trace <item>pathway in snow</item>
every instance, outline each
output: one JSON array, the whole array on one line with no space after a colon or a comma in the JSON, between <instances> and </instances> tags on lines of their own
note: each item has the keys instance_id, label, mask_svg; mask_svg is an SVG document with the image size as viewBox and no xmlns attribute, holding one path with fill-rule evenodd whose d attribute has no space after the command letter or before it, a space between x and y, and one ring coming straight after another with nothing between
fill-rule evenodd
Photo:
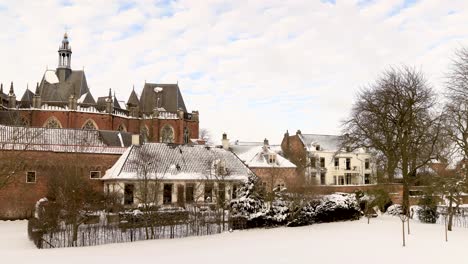
<instances>
[{"instance_id":1,"label":"pathway in snow","mask_svg":"<svg viewBox=\"0 0 468 264\"><path fill-rule=\"evenodd\" d=\"M27 238L27 221L0 222L0 263L33 263L37 264L66 263L90 264L95 263L148 263L147 261L167 263L237 263L318 263L377 263L381 264L398 263L468 263L468 257L465 252L468 245L468 229L457 229L449 234L449 243L444 241L443 225L412 223L411 229L412 233L408 239L406 248L401 247L401 223L398 217L380 216L367 225L367 218L358 221L323 224L293 228L260 229L245 231L239 231L204 237L192 237L183 239L143 241L133 243L105 245L93 247L37 250Z\"/></svg>"}]
</instances>

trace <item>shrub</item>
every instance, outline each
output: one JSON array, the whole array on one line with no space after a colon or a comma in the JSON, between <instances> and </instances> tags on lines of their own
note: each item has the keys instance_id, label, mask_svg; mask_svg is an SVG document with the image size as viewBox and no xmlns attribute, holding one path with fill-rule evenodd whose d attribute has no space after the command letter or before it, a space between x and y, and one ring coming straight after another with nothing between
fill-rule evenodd
<instances>
[{"instance_id":1,"label":"shrub","mask_svg":"<svg viewBox=\"0 0 468 264\"><path fill-rule=\"evenodd\" d=\"M400 216L398 215L402 214L403 210L401 205L399 204L394 204L390 206L389 206L386 212L388 214L394 216Z\"/></svg>"},{"instance_id":2,"label":"shrub","mask_svg":"<svg viewBox=\"0 0 468 264\"><path fill-rule=\"evenodd\" d=\"M417 212L419 220L424 223L436 223L437 220L439 216L439 214L437 211L437 205L435 200L433 196L429 195L424 195L421 199L419 203L420 206Z\"/></svg>"}]
</instances>

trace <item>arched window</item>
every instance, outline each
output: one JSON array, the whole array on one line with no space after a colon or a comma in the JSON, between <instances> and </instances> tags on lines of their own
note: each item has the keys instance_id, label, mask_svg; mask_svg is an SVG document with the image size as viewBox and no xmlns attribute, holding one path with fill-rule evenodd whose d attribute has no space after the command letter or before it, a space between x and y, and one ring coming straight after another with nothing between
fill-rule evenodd
<instances>
[{"instance_id":1,"label":"arched window","mask_svg":"<svg viewBox=\"0 0 468 264\"><path fill-rule=\"evenodd\" d=\"M127 132L127 130L124 124L122 123L118 126L117 130L121 132Z\"/></svg>"},{"instance_id":2,"label":"arched window","mask_svg":"<svg viewBox=\"0 0 468 264\"><path fill-rule=\"evenodd\" d=\"M146 125L142 125L144 126L141 126L140 130L140 134L142 138L143 142L147 142L149 138L149 130L147 126Z\"/></svg>"},{"instance_id":3,"label":"arched window","mask_svg":"<svg viewBox=\"0 0 468 264\"><path fill-rule=\"evenodd\" d=\"M44 123L43 127L48 128L62 128L62 126L60 122L56 117L52 116L53 117L48 118L46 122Z\"/></svg>"},{"instance_id":4,"label":"arched window","mask_svg":"<svg viewBox=\"0 0 468 264\"><path fill-rule=\"evenodd\" d=\"M171 125L166 125L162 127L160 135L160 142L165 143L174 143L174 131Z\"/></svg>"},{"instance_id":5,"label":"arched window","mask_svg":"<svg viewBox=\"0 0 468 264\"><path fill-rule=\"evenodd\" d=\"M89 119L83 124L82 129L91 130L98 130L98 126L97 125L92 119Z\"/></svg>"},{"instance_id":6,"label":"arched window","mask_svg":"<svg viewBox=\"0 0 468 264\"><path fill-rule=\"evenodd\" d=\"M187 127L185 127L184 130L184 144L188 144L190 139L190 133Z\"/></svg>"}]
</instances>

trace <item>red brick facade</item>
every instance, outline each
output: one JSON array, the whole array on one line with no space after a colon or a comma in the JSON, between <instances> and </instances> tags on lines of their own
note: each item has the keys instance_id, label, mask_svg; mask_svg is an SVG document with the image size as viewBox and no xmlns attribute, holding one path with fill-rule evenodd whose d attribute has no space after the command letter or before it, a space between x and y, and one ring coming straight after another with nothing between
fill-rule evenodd
<instances>
[{"instance_id":1,"label":"red brick facade","mask_svg":"<svg viewBox=\"0 0 468 264\"><path fill-rule=\"evenodd\" d=\"M264 183L267 190L271 190L279 184L283 183L288 190L294 190L303 185L297 173L296 168L272 168L270 167L266 168L260 167L262 168L249 167L261 180Z\"/></svg>"},{"instance_id":2,"label":"red brick facade","mask_svg":"<svg viewBox=\"0 0 468 264\"><path fill-rule=\"evenodd\" d=\"M199 123L197 119L187 119L183 118L173 119L144 119L140 118L124 117L111 114L101 113L91 113L76 111L44 111L40 109L29 109L20 111L23 122L27 122L31 127L43 127L50 118L54 118L58 120L63 128L72 128L81 129L85 123L90 120L96 124L98 130L118 130L121 126L128 132L135 134L140 134L143 127L148 130L148 140L152 142L160 142L160 130L166 125L170 125L174 132L174 143L179 144L184 144L184 128L186 127L189 132L189 138L194 139L198 139L199 135Z\"/></svg>"},{"instance_id":3,"label":"red brick facade","mask_svg":"<svg viewBox=\"0 0 468 264\"><path fill-rule=\"evenodd\" d=\"M18 219L30 217L33 213L34 207L36 202L47 195L48 182L51 176L60 174L66 164L78 164L82 178L87 181L97 190L103 190L103 185L101 180L97 179L90 179L90 171L100 171L102 176L117 160L121 154L114 155L104 154L83 154L27 151L20 154L20 158L24 160L25 167L16 173L13 182L0 190L0 219ZM26 183L26 175L28 171L36 171L36 183Z\"/></svg>"}]
</instances>

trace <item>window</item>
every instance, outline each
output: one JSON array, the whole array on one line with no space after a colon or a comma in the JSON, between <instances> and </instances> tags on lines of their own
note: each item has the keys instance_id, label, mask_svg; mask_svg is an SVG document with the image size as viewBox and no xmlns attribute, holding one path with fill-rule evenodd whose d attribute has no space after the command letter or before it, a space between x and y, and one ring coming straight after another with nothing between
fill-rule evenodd
<instances>
[{"instance_id":1,"label":"window","mask_svg":"<svg viewBox=\"0 0 468 264\"><path fill-rule=\"evenodd\" d=\"M147 126L143 125L144 126L141 126L140 130L140 134L142 138L143 142L147 142L149 138L149 130Z\"/></svg>"},{"instance_id":2,"label":"window","mask_svg":"<svg viewBox=\"0 0 468 264\"><path fill-rule=\"evenodd\" d=\"M28 171L26 174L26 182L29 183L36 183L36 172L34 171Z\"/></svg>"},{"instance_id":3,"label":"window","mask_svg":"<svg viewBox=\"0 0 468 264\"><path fill-rule=\"evenodd\" d=\"M311 157L310 160L311 168L316 168L316 158L315 157Z\"/></svg>"},{"instance_id":4,"label":"window","mask_svg":"<svg viewBox=\"0 0 468 264\"><path fill-rule=\"evenodd\" d=\"M370 163L369 159L365 159L365 169L370 169Z\"/></svg>"},{"instance_id":5,"label":"window","mask_svg":"<svg viewBox=\"0 0 468 264\"><path fill-rule=\"evenodd\" d=\"M351 159L350 158L346 158L346 170L351 170Z\"/></svg>"},{"instance_id":6,"label":"window","mask_svg":"<svg viewBox=\"0 0 468 264\"><path fill-rule=\"evenodd\" d=\"M43 127L48 128L62 128L62 126L58 119L54 117L50 117L44 124Z\"/></svg>"},{"instance_id":7,"label":"window","mask_svg":"<svg viewBox=\"0 0 468 264\"><path fill-rule=\"evenodd\" d=\"M238 187L235 183L232 187L232 194L231 198L233 199L237 198L237 195Z\"/></svg>"},{"instance_id":8,"label":"window","mask_svg":"<svg viewBox=\"0 0 468 264\"><path fill-rule=\"evenodd\" d=\"M225 200L225 184L223 183L219 183L218 186L218 204L223 204Z\"/></svg>"},{"instance_id":9,"label":"window","mask_svg":"<svg viewBox=\"0 0 468 264\"><path fill-rule=\"evenodd\" d=\"M315 151L320 151L320 145L317 145L315 149L317 150Z\"/></svg>"},{"instance_id":10,"label":"window","mask_svg":"<svg viewBox=\"0 0 468 264\"><path fill-rule=\"evenodd\" d=\"M127 205L132 205L134 202L134 185L132 184L125 184L124 189L124 204Z\"/></svg>"},{"instance_id":11,"label":"window","mask_svg":"<svg viewBox=\"0 0 468 264\"><path fill-rule=\"evenodd\" d=\"M171 125L166 125L162 127L161 131L160 142L165 143L174 143L174 131Z\"/></svg>"},{"instance_id":12,"label":"window","mask_svg":"<svg viewBox=\"0 0 468 264\"><path fill-rule=\"evenodd\" d=\"M271 165L272 164L276 163L276 154L269 154L268 157L268 161Z\"/></svg>"},{"instance_id":13,"label":"window","mask_svg":"<svg viewBox=\"0 0 468 264\"><path fill-rule=\"evenodd\" d=\"M97 130L98 128L96 124L92 119L89 119L83 124L82 129L89 130Z\"/></svg>"},{"instance_id":14,"label":"window","mask_svg":"<svg viewBox=\"0 0 468 264\"><path fill-rule=\"evenodd\" d=\"M325 185L326 183L325 177L326 179L326 174L325 172L321 172L320 179L320 183L321 185Z\"/></svg>"},{"instance_id":15,"label":"window","mask_svg":"<svg viewBox=\"0 0 468 264\"><path fill-rule=\"evenodd\" d=\"M172 184L164 184L163 191L163 202L164 204L168 204L172 203Z\"/></svg>"},{"instance_id":16,"label":"window","mask_svg":"<svg viewBox=\"0 0 468 264\"><path fill-rule=\"evenodd\" d=\"M347 146L345 149L346 149L346 152L351 152L351 147Z\"/></svg>"},{"instance_id":17,"label":"window","mask_svg":"<svg viewBox=\"0 0 468 264\"><path fill-rule=\"evenodd\" d=\"M127 130L124 124L120 124L117 129L117 131L124 132L128 131Z\"/></svg>"},{"instance_id":18,"label":"window","mask_svg":"<svg viewBox=\"0 0 468 264\"><path fill-rule=\"evenodd\" d=\"M352 174L347 174L345 175L346 179L346 185L350 185L351 183L351 178L352 180L351 175Z\"/></svg>"},{"instance_id":19,"label":"window","mask_svg":"<svg viewBox=\"0 0 468 264\"><path fill-rule=\"evenodd\" d=\"M90 171L90 179L100 179L101 177L101 172L99 171Z\"/></svg>"},{"instance_id":20,"label":"window","mask_svg":"<svg viewBox=\"0 0 468 264\"><path fill-rule=\"evenodd\" d=\"M344 185L344 177L343 176L339 176L338 179L338 185Z\"/></svg>"},{"instance_id":21,"label":"window","mask_svg":"<svg viewBox=\"0 0 468 264\"><path fill-rule=\"evenodd\" d=\"M204 201L207 202L212 202L213 198L213 184L211 183L206 183L204 187Z\"/></svg>"},{"instance_id":22,"label":"window","mask_svg":"<svg viewBox=\"0 0 468 264\"><path fill-rule=\"evenodd\" d=\"M333 184L336 185L337 185L337 176L333 176Z\"/></svg>"},{"instance_id":23,"label":"window","mask_svg":"<svg viewBox=\"0 0 468 264\"><path fill-rule=\"evenodd\" d=\"M186 194L185 195L185 199L187 203L191 203L194 202L194 185L192 184L187 184L185 190Z\"/></svg>"},{"instance_id":24,"label":"window","mask_svg":"<svg viewBox=\"0 0 468 264\"><path fill-rule=\"evenodd\" d=\"M187 127L185 127L184 130L184 144L188 144L190 139L190 135L189 131Z\"/></svg>"},{"instance_id":25,"label":"window","mask_svg":"<svg viewBox=\"0 0 468 264\"><path fill-rule=\"evenodd\" d=\"M335 158L334 161L334 163L335 169L339 169L339 158Z\"/></svg>"},{"instance_id":26,"label":"window","mask_svg":"<svg viewBox=\"0 0 468 264\"><path fill-rule=\"evenodd\" d=\"M364 177L364 184L370 184L370 174L365 174Z\"/></svg>"},{"instance_id":27,"label":"window","mask_svg":"<svg viewBox=\"0 0 468 264\"><path fill-rule=\"evenodd\" d=\"M325 167L325 159L326 158L322 157L320 159L320 167L323 168Z\"/></svg>"}]
</instances>

